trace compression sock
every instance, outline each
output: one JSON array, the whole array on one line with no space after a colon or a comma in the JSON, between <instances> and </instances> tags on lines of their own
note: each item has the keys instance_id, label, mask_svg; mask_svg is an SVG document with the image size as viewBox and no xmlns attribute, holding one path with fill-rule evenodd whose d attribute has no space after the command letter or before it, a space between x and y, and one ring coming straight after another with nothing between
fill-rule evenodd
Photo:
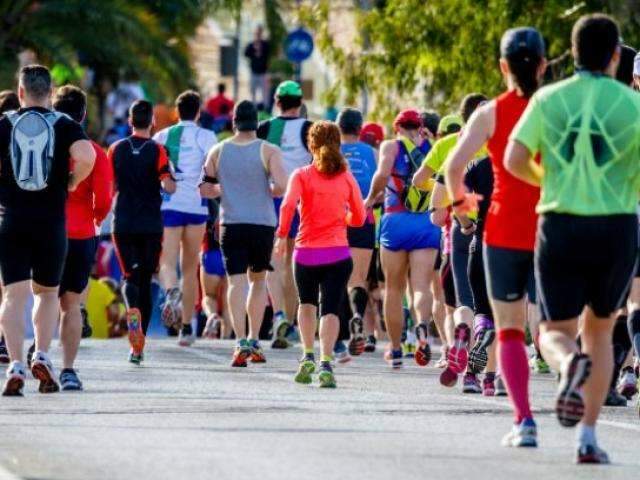
<instances>
[{"instance_id":1,"label":"compression sock","mask_svg":"<svg viewBox=\"0 0 640 480\"><path fill-rule=\"evenodd\" d=\"M630 338L635 352L636 357L640 357L640 310L634 310L629 316L627 322L628 329Z\"/></svg>"},{"instance_id":2,"label":"compression sock","mask_svg":"<svg viewBox=\"0 0 640 480\"><path fill-rule=\"evenodd\" d=\"M523 331L518 329L500 329L498 332L498 360L501 376L506 386L514 411L516 423L520 423L523 419L532 417L529 401L529 368L527 355L525 347L525 335Z\"/></svg>"},{"instance_id":3,"label":"compression sock","mask_svg":"<svg viewBox=\"0 0 640 480\"><path fill-rule=\"evenodd\" d=\"M364 317L368 300L368 294L365 288L359 287L354 287L349 293L349 303L353 314L361 317Z\"/></svg>"},{"instance_id":4,"label":"compression sock","mask_svg":"<svg viewBox=\"0 0 640 480\"><path fill-rule=\"evenodd\" d=\"M321 355L321 363L330 363L333 359L333 357L329 355Z\"/></svg>"}]
</instances>

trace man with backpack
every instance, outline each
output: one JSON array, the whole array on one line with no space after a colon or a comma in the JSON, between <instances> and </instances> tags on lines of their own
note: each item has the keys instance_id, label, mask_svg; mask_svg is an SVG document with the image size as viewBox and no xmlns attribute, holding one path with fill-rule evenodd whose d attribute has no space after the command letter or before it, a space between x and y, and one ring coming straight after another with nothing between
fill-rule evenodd
<instances>
[{"instance_id":1,"label":"man with backpack","mask_svg":"<svg viewBox=\"0 0 640 480\"><path fill-rule=\"evenodd\" d=\"M50 359L47 354L57 323L59 309L58 294L67 248L67 237L65 211L67 191L72 191L91 173L96 155L81 126L66 115L47 109L51 99L52 83L49 69L38 65L22 67L19 76L19 95L21 107L18 111L6 113L0 120L0 274L3 290L0 318L11 360L3 392L4 396L21 396L26 376L25 367L22 363L25 321L24 313L29 295L33 292L35 299L33 314L36 346L31 368L34 377L40 381L39 389L41 393L57 392L59 388Z\"/></svg>"},{"instance_id":2,"label":"man with backpack","mask_svg":"<svg viewBox=\"0 0 640 480\"><path fill-rule=\"evenodd\" d=\"M301 117L302 97L302 90L299 84L293 81L284 81L277 87L275 95L276 106L281 112L279 116L261 123L258 128L257 136L281 148L284 167L288 178L298 168L306 166L311 163L311 155L308 150L307 135L312 122ZM296 214L293 220L287 243L287 252L284 258L273 258L272 263L274 270L267 275L268 285L274 312L274 322L272 348L287 348L289 344L287 337L287 332L291 334L293 317L295 316L297 293L293 282L292 257L294 242L298 230L299 218ZM279 215L282 198L274 198L276 215Z\"/></svg>"}]
</instances>

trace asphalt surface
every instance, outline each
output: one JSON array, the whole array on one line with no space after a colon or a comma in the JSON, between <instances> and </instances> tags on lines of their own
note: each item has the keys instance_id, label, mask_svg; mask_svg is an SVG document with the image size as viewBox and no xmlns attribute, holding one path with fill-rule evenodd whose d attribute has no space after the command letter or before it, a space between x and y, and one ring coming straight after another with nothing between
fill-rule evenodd
<instances>
[{"instance_id":1,"label":"asphalt surface","mask_svg":"<svg viewBox=\"0 0 640 480\"><path fill-rule=\"evenodd\" d=\"M552 375L533 376L532 394L539 427L541 447L536 450L504 449L499 442L511 423L507 399L461 394L459 390L440 387L436 368L420 368L407 361L403 370L392 373L377 351L336 369L338 389L322 390L315 385L303 386L292 382L299 350L267 351L268 364L233 370L228 366L232 343L203 341L186 350L169 340L150 339L144 366L138 367L126 363L127 346L123 340L83 341L78 364L85 392L38 395L35 380L28 380L24 398L0 398L0 480L31 479L157 479L357 479L427 478L444 479L640 479L640 420L634 407L606 409L598 434L601 445L607 449L614 463L607 467L577 466L573 464L574 431L560 428L552 414L554 383ZM60 353L57 347L51 352L57 363Z\"/></svg>"}]
</instances>

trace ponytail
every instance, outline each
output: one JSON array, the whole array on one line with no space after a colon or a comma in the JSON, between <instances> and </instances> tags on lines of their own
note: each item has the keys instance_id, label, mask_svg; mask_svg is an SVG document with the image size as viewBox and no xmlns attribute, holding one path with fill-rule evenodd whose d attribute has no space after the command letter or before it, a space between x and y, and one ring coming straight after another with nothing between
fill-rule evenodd
<instances>
[{"instance_id":1,"label":"ponytail","mask_svg":"<svg viewBox=\"0 0 640 480\"><path fill-rule=\"evenodd\" d=\"M337 126L330 122L322 121L313 124L309 131L308 137L309 141L309 148L313 156L313 164L319 172L325 175L332 176L345 171L347 167L346 162L340 150L340 132Z\"/></svg>"},{"instance_id":2,"label":"ponytail","mask_svg":"<svg viewBox=\"0 0 640 480\"><path fill-rule=\"evenodd\" d=\"M516 84L527 98L531 97L539 87L538 70L542 58L530 56L519 56L515 55L506 58L512 76Z\"/></svg>"}]
</instances>

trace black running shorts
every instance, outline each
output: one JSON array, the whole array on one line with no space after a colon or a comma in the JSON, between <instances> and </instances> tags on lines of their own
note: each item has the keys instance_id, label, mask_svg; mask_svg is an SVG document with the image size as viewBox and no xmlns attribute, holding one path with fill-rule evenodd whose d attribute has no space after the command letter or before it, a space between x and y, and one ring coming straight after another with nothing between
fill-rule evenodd
<instances>
[{"instance_id":1,"label":"black running shorts","mask_svg":"<svg viewBox=\"0 0 640 480\"><path fill-rule=\"evenodd\" d=\"M228 275L246 274L249 269L255 273L273 270L270 263L273 248L275 228L262 225L246 224L221 225L220 232L221 238L220 242L225 268Z\"/></svg>"},{"instance_id":2,"label":"black running shorts","mask_svg":"<svg viewBox=\"0 0 640 480\"><path fill-rule=\"evenodd\" d=\"M91 270L95 262L97 243L97 239L94 237L87 239L69 239L67 254L60 287L60 295L70 292L79 294L83 292L88 283Z\"/></svg>"},{"instance_id":3,"label":"black running shorts","mask_svg":"<svg viewBox=\"0 0 640 480\"><path fill-rule=\"evenodd\" d=\"M346 287L353 268L352 258L348 258L331 264L311 266L302 265L297 262L294 263L294 276L300 304L308 304L316 306L320 303L320 316L331 314L338 315L346 292Z\"/></svg>"},{"instance_id":4,"label":"black running shorts","mask_svg":"<svg viewBox=\"0 0 640 480\"><path fill-rule=\"evenodd\" d=\"M360 227L348 227L347 232L349 247L373 250L375 246L375 224L370 224L366 223Z\"/></svg>"},{"instance_id":5,"label":"black running shorts","mask_svg":"<svg viewBox=\"0 0 640 480\"><path fill-rule=\"evenodd\" d=\"M533 252L513 249L489 246L484 244L484 261L489 297L495 300L505 302L512 302L521 300L527 293L530 303L536 303L536 295L533 260L534 256Z\"/></svg>"},{"instance_id":6,"label":"black running shorts","mask_svg":"<svg viewBox=\"0 0 640 480\"><path fill-rule=\"evenodd\" d=\"M67 241L66 226L64 221L47 223L32 221L19 221L9 216L0 216L0 274L3 286L26 280L31 280L40 285L47 287L54 287L60 284L67 248Z\"/></svg>"},{"instance_id":7,"label":"black running shorts","mask_svg":"<svg viewBox=\"0 0 640 480\"><path fill-rule=\"evenodd\" d=\"M548 213L539 217L535 261L537 284L540 295L543 317L552 320L564 320L576 318L581 314L585 306L589 306L597 317L608 317L624 304L629 286L634 274L638 247L637 215L579 216L564 214Z\"/></svg>"}]
</instances>

